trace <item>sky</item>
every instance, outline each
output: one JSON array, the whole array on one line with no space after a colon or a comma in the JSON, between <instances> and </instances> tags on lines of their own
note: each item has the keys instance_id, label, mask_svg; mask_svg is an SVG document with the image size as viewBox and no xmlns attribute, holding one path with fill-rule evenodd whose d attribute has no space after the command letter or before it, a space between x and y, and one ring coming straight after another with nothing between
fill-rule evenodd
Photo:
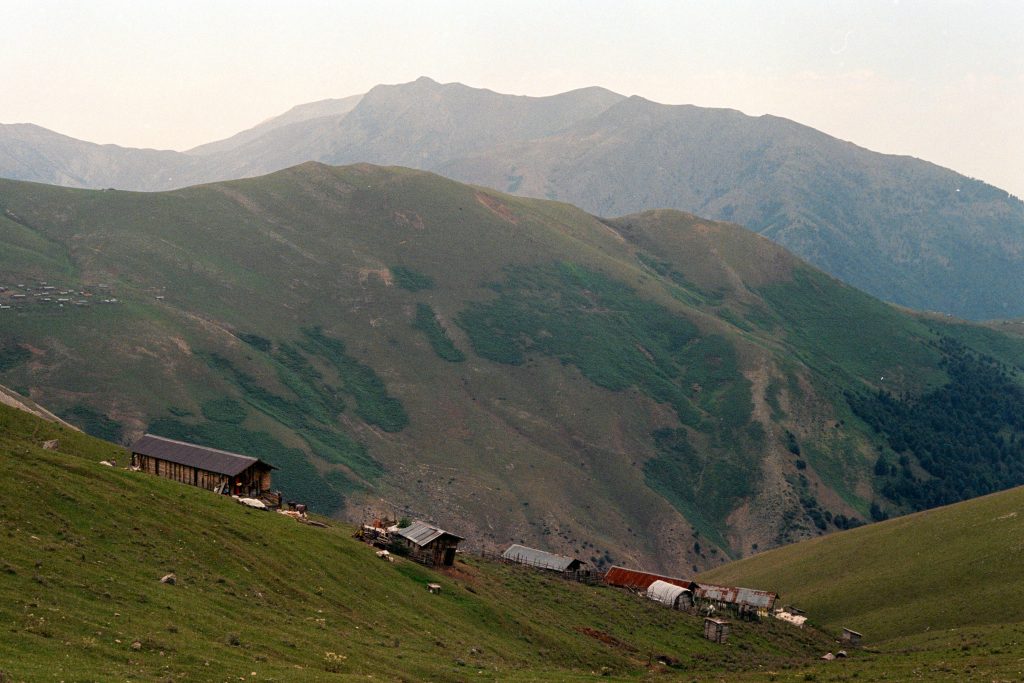
<instances>
[{"instance_id":1,"label":"sky","mask_svg":"<svg viewBox=\"0 0 1024 683\"><path fill-rule=\"evenodd\" d=\"M664 103L734 108L751 115L772 114L789 118L879 152L913 155L1024 196L1024 0L684 1L409 1L117 0L0 0L5 33L0 48L0 123L33 123L85 141L181 150L226 137L302 103L363 93L377 84L410 82L421 76L509 93L541 96L594 85Z\"/></svg>"}]
</instances>

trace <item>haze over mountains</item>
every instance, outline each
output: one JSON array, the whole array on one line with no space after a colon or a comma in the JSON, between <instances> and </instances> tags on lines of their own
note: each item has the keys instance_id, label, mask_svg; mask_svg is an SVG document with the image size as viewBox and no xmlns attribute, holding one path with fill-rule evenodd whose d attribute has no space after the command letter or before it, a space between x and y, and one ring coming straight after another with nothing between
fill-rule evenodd
<instances>
[{"instance_id":1,"label":"haze over mountains","mask_svg":"<svg viewBox=\"0 0 1024 683\"><path fill-rule=\"evenodd\" d=\"M0 292L0 383L22 391L88 432L123 442L147 431L259 456L282 468L275 478L290 495L326 512L356 518L386 509L434 518L496 546L516 540L580 555L599 567L620 559L654 568L715 566L727 558L899 512L940 504L1024 482L1024 394L1020 386L1024 341L989 329L904 313L830 278L771 242L740 227L665 209L602 220L567 204L511 196L408 169L307 163L272 175L160 193L82 190L5 180L0 183Z\"/></svg>"},{"instance_id":2,"label":"haze over mountains","mask_svg":"<svg viewBox=\"0 0 1024 683\"><path fill-rule=\"evenodd\" d=\"M604 217L657 208L676 208L711 218L737 222L772 239L835 276L881 298L907 306L976 319L1024 316L1024 204L1004 191L917 159L877 154L785 119L769 116L749 117L735 111L663 105L593 87L544 98L516 97L423 78L408 84L376 87L362 97L308 104L231 138L181 153L92 145L29 125L0 125L0 176L78 187L160 190L217 180L258 175L310 160L334 164L365 162L410 166L521 195L565 200Z\"/></svg>"}]
</instances>

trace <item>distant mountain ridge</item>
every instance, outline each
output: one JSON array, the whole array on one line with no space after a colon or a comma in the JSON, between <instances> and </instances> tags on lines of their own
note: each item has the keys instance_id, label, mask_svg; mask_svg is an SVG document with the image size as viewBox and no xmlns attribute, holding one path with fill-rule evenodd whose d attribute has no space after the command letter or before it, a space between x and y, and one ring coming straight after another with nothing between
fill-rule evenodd
<instances>
[{"instance_id":1,"label":"distant mountain ridge","mask_svg":"<svg viewBox=\"0 0 1024 683\"><path fill-rule=\"evenodd\" d=\"M114 187L139 190L173 185L177 176L189 163L187 155L177 152L127 148L114 145L101 145L72 138L32 124L0 124L0 176L69 187L90 188Z\"/></svg>"},{"instance_id":2,"label":"distant mountain ridge","mask_svg":"<svg viewBox=\"0 0 1024 683\"><path fill-rule=\"evenodd\" d=\"M611 216L657 208L673 208L746 225L859 289L902 305L976 319L1024 316L1024 204L1004 191L918 159L877 154L780 117L750 117L733 110L664 105L591 87L548 97L519 97L422 78L409 84L377 86L362 96L305 105L233 137L182 153L93 145L33 127L0 126L0 176L78 187L160 190L267 173L309 160L335 164L364 162L405 165L521 195L565 200L599 215Z\"/></svg>"},{"instance_id":3,"label":"distant mountain ridge","mask_svg":"<svg viewBox=\"0 0 1024 683\"><path fill-rule=\"evenodd\" d=\"M234 149L271 131L289 125L327 117L340 117L352 110L361 101L362 95L355 95L344 98L323 100L296 106L283 114L267 120L248 130L241 132L226 139L198 146L186 151L191 155L210 155Z\"/></svg>"},{"instance_id":4,"label":"distant mountain ridge","mask_svg":"<svg viewBox=\"0 0 1024 683\"><path fill-rule=\"evenodd\" d=\"M735 111L661 105L634 97L620 102L594 118L549 138L534 140L447 163L437 170L447 176L526 195L564 199L600 215L618 215L656 206L680 209L715 219L736 222L772 239L829 273L880 298L917 309L942 311L969 318L992 318L1024 315L1024 203L995 188L918 159L878 154L785 119L769 116L749 117Z\"/></svg>"}]
</instances>

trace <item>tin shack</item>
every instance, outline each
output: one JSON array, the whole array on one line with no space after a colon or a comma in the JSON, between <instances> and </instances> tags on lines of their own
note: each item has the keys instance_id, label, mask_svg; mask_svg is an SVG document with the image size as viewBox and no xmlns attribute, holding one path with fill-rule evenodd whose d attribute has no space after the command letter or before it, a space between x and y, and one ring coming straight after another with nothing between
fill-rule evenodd
<instances>
[{"instance_id":1,"label":"tin shack","mask_svg":"<svg viewBox=\"0 0 1024 683\"><path fill-rule=\"evenodd\" d=\"M502 553L502 559L508 562L522 564L537 568L559 572L575 572L580 570L583 562L578 559L520 545L515 543Z\"/></svg>"},{"instance_id":2,"label":"tin shack","mask_svg":"<svg viewBox=\"0 0 1024 683\"><path fill-rule=\"evenodd\" d=\"M709 604L719 609L728 609L734 611L744 618L767 617L772 611L778 596L772 592L739 587L731 587L700 583L694 589L694 599L697 604Z\"/></svg>"},{"instance_id":3,"label":"tin shack","mask_svg":"<svg viewBox=\"0 0 1024 683\"><path fill-rule=\"evenodd\" d=\"M449 566L453 565L458 543L465 539L459 536L422 521L417 521L405 528L399 529L395 535L394 540L406 550L410 558L420 563L432 566Z\"/></svg>"}]
</instances>

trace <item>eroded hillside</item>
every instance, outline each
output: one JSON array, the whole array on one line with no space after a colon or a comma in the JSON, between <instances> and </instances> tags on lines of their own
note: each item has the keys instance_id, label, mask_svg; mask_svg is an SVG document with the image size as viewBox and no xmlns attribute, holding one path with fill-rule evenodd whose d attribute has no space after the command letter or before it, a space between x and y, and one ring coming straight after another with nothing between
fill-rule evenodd
<instances>
[{"instance_id":1,"label":"eroded hillside","mask_svg":"<svg viewBox=\"0 0 1024 683\"><path fill-rule=\"evenodd\" d=\"M156 194L73 190L9 181L0 182L0 272L5 273L0 379L92 432L127 442L145 430L260 456L281 468L277 483L324 512L355 519L380 511L407 511L467 530L481 546L521 541L576 554L599 566L615 561L689 572L770 546L847 527L918 504L883 492L945 475L930 459L895 451L887 433L875 433L861 417L888 392L908 400L953 383L947 364L957 354L995 356L1014 386L1022 344L989 330L908 315L839 283L743 228L664 210L605 222L565 204L518 198L405 169L307 164L268 176ZM978 453L978 493L1020 482ZM1008 419L1005 434L1012 450L1020 426Z\"/></svg>"}]
</instances>

